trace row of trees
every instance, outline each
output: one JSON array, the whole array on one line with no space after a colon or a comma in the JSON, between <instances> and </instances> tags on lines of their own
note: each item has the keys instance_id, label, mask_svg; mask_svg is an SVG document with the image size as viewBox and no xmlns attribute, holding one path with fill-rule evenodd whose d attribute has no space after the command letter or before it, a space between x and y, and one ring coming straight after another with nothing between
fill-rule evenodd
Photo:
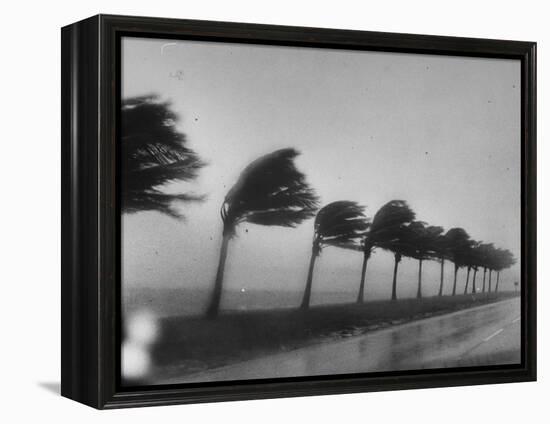
<instances>
[{"instance_id":1,"label":"row of trees","mask_svg":"<svg viewBox=\"0 0 550 424\"><path fill-rule=\"evenodd\" d=\"M458 269L467 268L467 278L464 293L468 290L470 274L473 269L472 293L476 292L476 277L478 270L483 269L483 293L486 289L486 275L489 271L487 291L492 291L492 273L496 272L496 292L500 281L500 271L512 265L515 261L511 252L471 239L463 228L453 228L445 232L442 227L432 226L417 220L414 212L404 200L393 200L387 203L370 219L364 214L365 208L354 201L340 201L331 203L319 209L319 198L307 182L305 175L296 168L294 160L299 153L294 149L288 148L275 151L259 158L246 167L235 184L226 195L220 213L223 224L222 244L214 288L207 315L214 316L218 314L223 288L224 269L230 240L236 236L237 227L244 222L269 226L295 227L305 220L315 217L311 259L301 307L306 310L310 304L315 263L324 248L330 246L363 252L363 261L357 299L358 304L364 302L364 297L368 262L375 249L381 249L392 252L395 258L392 285L392 299L397 299L397 274L400 261L404 256L418 260L418 282L417 297L422 298L422 265L425 260L436 260L441 262L441 278L439 295L443 295L443 280L445 261L455 264L452 295L456 294ZM122 105L121 125L122 147L122 210L127 213L152 210L180 218L180 212L172 207L175 202L201 201L203 197L188 193L166 194L161 187L173 181L192 181L206 164L187 144L186 136L177 130L178 116L171 111L169 103L161 101L155 96L143 96L125 100Z\"/></svg>"},{"instance_id":2,"label":"row of trees","mask_svg":"<svg viewBox=\"0 0 550 424\"><path fill-rule=\"evenodd\" d=\"M492 291L492 273L496 271L496 283L494 291L498 291L500 271L513 265L516 261L510 251L497 248L491 243L482 243L472 239L463 228L453 228L445 232L442 227L428 225L424 222L416 220L415 213L404 200L392 200L381 207L371 220L364 215L364 207L352 201L339 201L328 204L319 211L315 220L312 252L306 287L301 307L308 308L310 301L315 260L326 245L363 252L363 262L357 299L357 303L363 303L364 299L367 265L374 250L379 248L392 252L394 256L394 264L392 286L392 300L397 300L397 278L398 266L404 256L418 261L418 275L417 298L422 298L422 263L427 260L439 261L441 265L439 295L443 296L445 260L454 263L454 275L452 295L456 295L457 275L460 268L467 268L467 273L464 294L468 292L471 271L473 270L472 293L477 293L476 276L479 269L483 269L483 285L481 291ZM486 287L486 273L489 272L487 289Z\"/></svg>"},{"instance_id":3,"label":"row of trees","mask_svg":"<svg viewBox=\"0 0 550 424\"><path fill-rule=\"evenodd\" d=\"M228 193L221 208L221 216L223 223L223 239L214 290L208 313L211 317L217 315L222 294L224 270L229 241L236 233L236 229L240 223L247 222L260 225L294 227L306 219L315 217L311 258L301 308L309 308L311 296L315 263L324 248L330 246L363 252L363 262L357 300L358 304L364 302L367 265L374 250L378 248L392 252L395 258L392 285L392 300L397 299L397 276L398 266L403 257L415 258L419 263L417 297L422 298L422 263L426 260L437 260L441 262L441 278L439 295L443 295L443 277L445 261L451 261L455 267L452 295L456 295L458 269L465 267L468 271L467 281L473 269L472 292L476 292L475 284L477 271L483 267L483 291L485 291L486 274L489 270L488 291L491 291L492 272L497 272L497 291L501 270L510 266L515 262L510 251L495 248L492 244L486 244L472 240L463 228L453 228L444 233L443 228L429 225L416 219L415 213L404 200L392 200L381 207L371 220L364 214L365 208L354 201L339 201L331 203L319 209L319 200L314 191L307 183L304 175L295 167L294 160L298 154L296 150L289 148L279 150L259 158L246 167L235 184Z\"/></svg>"}]
</instances>

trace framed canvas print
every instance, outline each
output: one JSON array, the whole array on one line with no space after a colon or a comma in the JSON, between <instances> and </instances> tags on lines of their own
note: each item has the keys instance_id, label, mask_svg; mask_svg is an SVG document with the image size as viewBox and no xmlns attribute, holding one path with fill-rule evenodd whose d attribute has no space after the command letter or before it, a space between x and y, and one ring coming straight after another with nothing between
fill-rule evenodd
<instances>
[{"instance_id":1,"label":"framed canvas print","mask_svg":"<svg viewBox=\"0 0 550 424\"><path fill-rule=\"evenodd\" d=\"M536 379L536 298L535 43L198 21L99 15L62 28L62 395L95 407L103 408L526 381Z\"/></svg>"}]
</instances>

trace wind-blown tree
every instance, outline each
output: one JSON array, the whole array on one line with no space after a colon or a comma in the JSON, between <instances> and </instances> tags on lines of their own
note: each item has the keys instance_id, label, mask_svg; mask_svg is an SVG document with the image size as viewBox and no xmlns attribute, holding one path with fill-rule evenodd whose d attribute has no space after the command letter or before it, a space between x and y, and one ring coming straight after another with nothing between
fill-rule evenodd
<instances>
[{"instance_id":1,"label":"wind-blown tree","mask_svg":"<svg viewBox=\"0 0 550 424\"><path fill-rule=\"evenodd\" d=\"M469 259L469 266L474 270L472 281L472 289L471 293L474 294L477 292L476 285L476 276L479 268L483 266L483 258L481 248L481 242L475 242L470 252Z\"/></svg>"},{"instance_id":2,"label":"wind-blown tree","mask_svg":"<svg viewBox=\"0 0 550 424\"><path fill-rule=\"evenodd\" d=\"M498 292L499 287L500 275L501 271L510 267L516 263L516 260L513 255L509 250L501 249L497 249L497 256L496 267L495 269L497 273L497 279L495 289L495 293Z\"/></svg>"},{"instance_id":3,"label":"wind-blown tree","mask_svg":"<svg viewBox=\"0 0 550 424\"><path fill-rule=\"evenodd\" d=\"M377 243L377 246L393 253L394 255L394 266L392 284L392 291L391 300L397 300L397 278L398 266L401 261L403 256L409 256L411 249L411 230L408 228L414 220L416 216L414 212L405 201L391 201L389 207L393 210L392 214L396 215L407 216L411 219L397 226L393 226L386 231L386 236L384 240Z\"/></svg>"},{"instance_id":4,"label":"wind-blown tree","mask_svg":"<svg viewBox=\"0 0 550 424\"><path fill-rule=\"evenodd\" d=\"M366 232L362 242L363 260L360 286L357 299L357 303L362 303L364 298L367 264L375 248L380 247L388 250L392 242L397 242L403 234L403 230L408 224L414 220L415 215L406 202L402 200L393 200L388 202L380 208L374 216L371 223Z\"/></svg>"},{"instance_id":5,"label":"wind-blown tree","mask_svg":"<svg viewBox=\"0 0 550 424\"><path fill-rule=\"evenodd\" d=\"M440 264L440 284L439 289L438 296L443 296L444 280L444 271L445 261L449 255L449 249L450 241L449 243L448 233L444 233L439 236L435 241L435 251L436 255L439 260Z\"/></svg>"},{"instance_id":6,"label":"wind-blown tree","mask_svg":"<svg viewBox=\"0 0 550 424\"><path fill-rule=\"evenodd\" d=\"M453 228L448 230L446 234L447 241L449 242L448 246L449 258L453 262L455 267L454 272L454 278L452 296L456 295L457 277L458 269L466 265L468 252L471 247L472 241L466 231L462 228Z\"/></svg>"},{"instance_id":7,"label":"wind-blown tree","mask_svg":"<svg viewBox=\"0 0 550 424\"><path fill-rule=\"evenodd\" d=\"M473 292L475 292L475 276L477 269L477 265L476 248L480 243L474 240L471 240L471 245L467 248L465 256L465 265L467 268L467 273L466 280L464 288L464 294L468 294L469 279L472 268L474 271L473 282L472 284L473 288Z\"/></svg>"},{"instance_id":8,"label":"wind-blown tree","mask_svg":"<svg viewBox=\"0 0 550 424\"><path fill-rule=\"evenodd\" d=\"M493 247L489 250L488 254L487 263L487 268L489 272L488 285L488 293L492 293L492 273L493 271L497 265L497 250L494 246L490 246Z\"/></svg>"},{"instance_id":9,"label":"wind-blown tree","mask_svg":"<svg viewBox=\"0 0 550 424\"><path fill-rule=\"evenodd\" d=\"M424 222L418 221L414 221L406 228L409 232L409 240L410 248L407 256L417 259L419 263L418 272L417 298L422 298L422 265L424 260L430 260L437 257L438 239L443 232L443 228L438 226L427 226Z\"/></svg>"},{"instance_id":10,"label":"wind-blown tree","mask_svg":"<svg viewBox=\"0 0 550 424\"><path fill-rule=\"evenodd\" d=\"M179 118L171 109L170 102L160 100L156 95L129 98L122 101L121 117L122 199L122 212L133 213L140 211L157 211L173 217L182 218L181 213L173 207L175 202L201 201L203 197L188 193L171 194L164 191L163 187L169 183L194 180L198 175L199 170L206 165L194 151L187 146L188 142L186 136L177 129Z\"/></svg>"},{"instance_id":11,"label":"wind-blown tree","mask_svg":"<svg viewBox=\"0 0 550 424\"><path fill-rule=\"evenodd\" d=\"M301 306L302 309L308 309L310 304L312 288L314 265L317 258L325 246L331 246L349 249L357 250L368 226L368 221L364 213L364 207L352 201L337 201L324 206L317 214L314 224L314 234L312 246L312 250L306 285Z\"/></svg>"},{"instance_id":12,"label":"wind-blown tree","mask_svg":"<svg viewBox=\"0 0 550 424\"><path fill-rule=\"evenodd\" d=\"M226 195L220 212L223 223L222 241L219 261L213 293L207 313L211 318L218 314L222 295L224 271L229 242L236 234L236 230L239 224L246 222L253 224L270 226L294 227L303 221L314 216L318 206L318 198L314 191L307 182L305 175L296 168L294 160L299 153L294 148L285 148L265 155L255 160L244 169L235 184Z\"/></svg>"},{"instance_id":13,"label":"wind-blown tree","mask_svg":"<svg viewBox=\"0 0 550 424\"><path fill-rule=\"evenodd\" d=\"M482 243L479 247L479 261L480 265L483 269L483 274L482 293L486 293L486 277L487 271L490 266L491 255L494 249L494 245L491 243Z\"/></svg>"}]
</instances>

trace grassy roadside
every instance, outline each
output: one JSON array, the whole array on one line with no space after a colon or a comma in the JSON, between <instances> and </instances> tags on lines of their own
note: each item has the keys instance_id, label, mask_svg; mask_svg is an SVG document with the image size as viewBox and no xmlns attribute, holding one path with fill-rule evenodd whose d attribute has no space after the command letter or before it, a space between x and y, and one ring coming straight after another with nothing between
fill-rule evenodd
<instances>
[{"instance_id":1,"label":"grassy roadside","mask_svg":"<svg viewBox=\"0 0 550 424\"><path fill-rule=\"evenodd\" d=\"M373 301L360 305L354 304L312 307L308 312L294 309L262 310L247 312L227 312L212 320L200 317L175 317L163 319L160 324L162 331L160 339L153 352L153 360L159 372L177 372L181 375L256 357L268 353L292 350L325 340L348 337L414 320L473 307L517 296L514 292L434 297L419 299L403 299L395 301Z\"/></svg>"}]
</instances>

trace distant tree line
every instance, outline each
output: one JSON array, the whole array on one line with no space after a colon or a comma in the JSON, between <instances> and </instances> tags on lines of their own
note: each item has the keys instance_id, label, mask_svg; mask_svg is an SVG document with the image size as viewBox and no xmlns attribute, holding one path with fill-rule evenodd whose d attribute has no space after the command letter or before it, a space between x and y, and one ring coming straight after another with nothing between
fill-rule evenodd
<instances>
[{"instance_id":1,"label":"distant tree line","mask_svg":"<svg viewBox=\"0 0 550 424\"><path fill-rule=\"evenodd\" d=\"M472 273L471 293L477 293L476 280L478 271L484 270L481 292L498 292L501 271L514 265L515 259L509 250L497 248L492 244L473 240L463 228L452 228L445 232L442 227L429 225L416 219L416 215L405 200L392 200L381 207L371 219L365 215L365 207L353 201L345 200L330 203L320 208L320 201L313 188L307 183L305 175L296 168L294 160L299 153L293 147L272 152L255 160L244 169L235 184L226 195L219 213L223 224L221 249L214 287L207 313L211 317L218 316L223 290L224 272L230 240L235 237L238 226L246 222L259 225L295 227L305 220L315 217L311 256L301 308L309 309L313 285L315 264L323 249L328 246L362 252L363 259L358 288L357 303L364 303L367 277L367 266L373 252L378 248L394 254L394 262L391 300L397 300L398 266L404 256L418 261L418 277L417 298L422 298L422 269L424 261L438 261L440 265L439 297L443 295L444 283L444 269L446 261L454 264L452 296L457 295L457 276L460 268L467 270L464 294L468 292ZM186 146L187 138L177 130L178 117L170 110L170 103L160 101L155 95L130 98L122 103L122 210L128 213L147 210L153 210L175 217L182 216L173 206L174 201L186 202L203 200L203 196L186 193L166 194L161 187L169 182L194 180L205 163L195 152ZM493 273L497 273L495 287L491 286Z\"/></svg>"}]
</instances>

